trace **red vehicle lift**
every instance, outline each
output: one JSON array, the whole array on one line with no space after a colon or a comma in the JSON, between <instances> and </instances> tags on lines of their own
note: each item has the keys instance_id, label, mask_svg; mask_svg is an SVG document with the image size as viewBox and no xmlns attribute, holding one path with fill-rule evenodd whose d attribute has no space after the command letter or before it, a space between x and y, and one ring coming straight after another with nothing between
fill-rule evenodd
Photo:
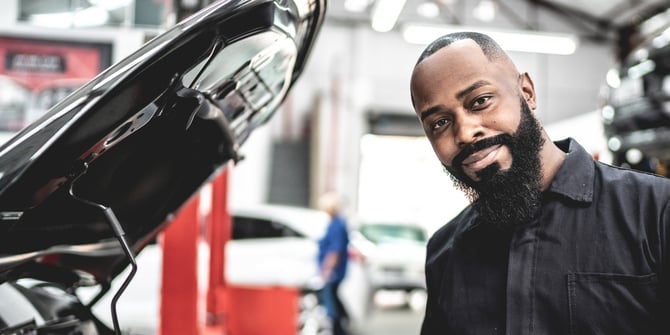
<instances>
[{"instance_id":1,"label":"red vehicle lift","mask_svg":"<svg viewBox=\"0 0 670 335\"><path fill-rule=\"evenodd\" d=\"M159 334L164 335L202 334L243 335L296 335L298 330L297 321L299 289L290 287L247 287L227 284L225 280L225 243L231 239L232 220L228 205L228 184L229 172L232 166L228 166L223 172L212 181L211 212L204 215L199 213L200 197L196 196L186 204L162 235L163 259ZM204 236L209 246L208 282L206 288L199 290L198 251Z\"/></svg>"}]
</instances>

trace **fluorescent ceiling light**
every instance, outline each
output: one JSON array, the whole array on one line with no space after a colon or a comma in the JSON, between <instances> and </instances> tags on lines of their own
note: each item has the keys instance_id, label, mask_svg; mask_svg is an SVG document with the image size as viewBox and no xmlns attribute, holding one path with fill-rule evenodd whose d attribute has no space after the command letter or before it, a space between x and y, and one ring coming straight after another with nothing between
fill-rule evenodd
<instances>
[{"instance_id":1,"label":"fluorescent ceiling light","mask_svg":"<svg viewBox=\"0 0 670 335\"><path fill-rule=\"evenodd\" d=\"M550 33L530 31L494 30L490 30L457 26L435 25L420 25L406 25L403 30L403 38L409 43L425 45L433 41L437 38L448 33L460 31L476 31L486 34L495 40L504 49L510 51L566 55L571 54L575 52L579 42L576 36L569 34Z\"/></svg>"},{"instance_id":2,"label":"fluorescent ceiling light","mask_svg":"<svg viewBox=\"0 0 670 335\"><path fill-rule=\"evenodd\" d=\"M609 86L613 88L617 88L620 87L621 83L620 75L618 70L614 68L607 70L606 77L606 82Z\"/></svg>"},{"instance_id":3,"label":"fluorescent ceiling light","mask_svg":"<svg viewBox=\"0 0 670 335\"><path fill-rule=\"evenodd\" d=\"M376 0L372 9L371 17L372 16L371 23L373 30L380 32L387 32L392 30L405 4L406 0Z\"/></svg>"},{"instance_id":4,"label":"fluorescent ceiling light","mask_svg":"<svg viewBox=\"0 0 670 335\"><path fill-rule=\"evenodd\" d=\"M417 12L420 16L428 18L435 18L439 16L440 14L440 8L435 2L427 0L417 6Z\"/></svg>"},{"instance_id":5,"label":"fluorescent ceiling light","mask_svg":"<svg viewBox=\"0 0 670 335\"><path fill-rule=\"evenodd\" d=\"M652 72L656 69L656 65L654 61L650 59L647 59L631 67L627 71L627 75L630 77L635 79L640 78Z\"/></svg>"},{"instance_id":6,"label":"fluorescent ceiling light","mask_svg":"<svg viewBox=\"0 0 670 335\"><path fill-rule=\"evenodd\" d=\"M368 0L345 0L344 3L344 7L347 11L360 13L361 12L362 12L367 8L368 4Z\"/></svg>"},{"instance_id":7,"label":"fluorescent ceiling light","mask_svg":"<svg viewBox=\"0 0 670 335\"><path fill-rule=\"evenodd\" d=\"M132 4L132 0L88 0L88 1L91 5L103 8L109 11L128 6Z\"/></svg>"},{"instance_id":8,"label":"fluorescent ceiling light","mask_svg":"<svg viewBox=\"0 0 670 335\"><path fill-rule=\"evenodd\" d=\"M473 10L473 16L478 19L485 22L491 22L495 18L496 12L496 4L491 0L481 0Z\"/></svg>"}]
</instances>

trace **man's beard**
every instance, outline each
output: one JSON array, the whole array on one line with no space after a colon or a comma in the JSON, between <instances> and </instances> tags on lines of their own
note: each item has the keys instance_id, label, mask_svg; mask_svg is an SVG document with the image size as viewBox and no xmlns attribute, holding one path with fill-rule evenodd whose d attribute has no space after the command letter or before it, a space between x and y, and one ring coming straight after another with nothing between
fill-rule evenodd
<instances>
[{"instance_id":1,"label":"man's beard","mask_svg":"<svg viewBox=\"0 0 670 335\"><path fill-rule=\"evenodd\" d=\"M533 115L525 100L521 99L521 117L519 126L513 135L503 134L477 141L464 149L454 158L452 167L445 167L454 183L455 187L464 192L479 215L478 219L482 223L495 226L502 229L508 229L527 222L533 217L541 203L541 166L539 153L544 143L542 136L541 127ZM507 146L512 157L511 167L505 171L500 170L499 164L495 163L477 172L480 181L474 181L465 174L462 169L462 161L472 153L495 145L503 145Z\"/></svg>"}]
</instances>

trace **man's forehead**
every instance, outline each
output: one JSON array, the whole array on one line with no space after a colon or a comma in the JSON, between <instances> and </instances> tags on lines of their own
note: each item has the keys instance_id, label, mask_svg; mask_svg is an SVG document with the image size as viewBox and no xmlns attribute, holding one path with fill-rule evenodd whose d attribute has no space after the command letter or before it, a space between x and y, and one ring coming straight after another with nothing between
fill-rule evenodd
<instances>
[{"instance_id":1,"label":"man's forehead","mask_svg":"<svg viewBox=\"0 0 670 335\"><path fill-rule=\"evenodd\" d=\"M477 81L489 76L493 70L492 64L474 41L468 39L455 42L437 51L433 54L426 58L416 66L413 72L411 82L411 89L413 94L420 93L415 90L423 91L427 89L430 90L440 83L450 82L449 87L456 90L461 85L468 85L470 81Z\"/></svg>"},{"instance_id":2,"label":"man's forehead","mask_svg":"<svg viewBox=\"0 0 670 335\"><path fill-rule=\"evenodd\" d=\"M452 43L436 51L417 65L417 69L421 67L438 65L443 66L455 65L462 62L466 62L470 63L474 62L489 63L491 62L477 43L470 39L464 39Z\"/></svg>"},{"instance_id":3,"label":"man's forehead","mask_svg":"<svg viewBox=\"0 0 670 335\"><path fill-rule=\"evenodd\" d=\"M478 80L490 77L495 77L499 79L506 78L516 80L519 73L511 59L503 53L497 54L494 56L487 55L475 41L470 39L464 39L452 43L436 51L416 65L412 74L411 83L412 89L419 88L414 85L420 85L427 84L434 85L435 81L454 80L460 81L469 78L473 80Z\"/></svg>"}]
</instances>

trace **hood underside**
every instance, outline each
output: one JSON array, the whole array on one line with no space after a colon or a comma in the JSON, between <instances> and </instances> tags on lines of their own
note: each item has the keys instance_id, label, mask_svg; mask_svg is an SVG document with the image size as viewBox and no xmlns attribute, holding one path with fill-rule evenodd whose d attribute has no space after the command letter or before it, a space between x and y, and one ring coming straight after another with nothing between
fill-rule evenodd
<instances>
[{"instance_id":1,"label":"hood underside","mask_svg":"<svg viewBox=\"0 0 670 335\"><path fill-rule=\"evenodd\" d=\"M151 41L129 57L111 67L55 106L44 116L20 132L0 148L0 281L11 279L25 267L39 261L66 268L84 270L99 278L107 278L118 273L127 263L114 239L117 234L111 221L117 220L131 247L137 252L168 224L173 214L230 160L237 160L237 150L252 130L268 120L283 100L303 68L325 13L325 0L264 0L260 1L219 1L202 10Z\"/></svg>"}]
</instances>

